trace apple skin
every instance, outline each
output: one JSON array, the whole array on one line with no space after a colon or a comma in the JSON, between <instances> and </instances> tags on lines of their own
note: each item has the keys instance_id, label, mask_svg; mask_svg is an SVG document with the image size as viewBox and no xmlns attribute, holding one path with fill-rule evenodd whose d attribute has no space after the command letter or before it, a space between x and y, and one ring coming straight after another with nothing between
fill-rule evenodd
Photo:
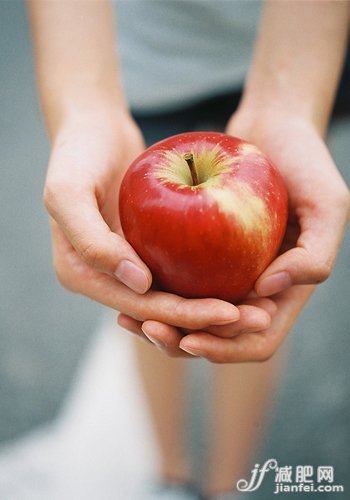
<instances>
[{"instance_id":1,"label":"apple skin","mask_svg":"<svg viewBox=\"0 0 350 500\"><path fill-rule=\"evenodd\" d=\"M279 250L286 228L288 208L287 192L282 178L278 170L264 154L254 146L240 139L225 134L207 131L178 134L157 143L147 149L131 164L122 181L119 198L120 218L123 231L127 240L150 269L156 286L163 290L189 298L215 297L234 303L243 299L252 289L256 280L274 258ZM200 183L194 187L189 167L184 157L187 153L192 153Z\"/></svg>"}]
</instances>

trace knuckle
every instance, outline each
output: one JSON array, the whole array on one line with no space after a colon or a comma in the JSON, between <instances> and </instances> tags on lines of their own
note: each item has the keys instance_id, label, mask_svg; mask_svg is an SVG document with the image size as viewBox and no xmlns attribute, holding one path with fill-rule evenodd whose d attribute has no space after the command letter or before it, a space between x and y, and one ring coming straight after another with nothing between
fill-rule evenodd
<instances>
[{"instance_id":1,"label":"knuckle","mask_svg":"<svg viewBox=\"0 0 350 500\"><path fill-rule=\"evenodd\" d=\"M176 322L180 323L187 328L193 328L193 324L190 324L190 319L188 316L188 299L186 299L182 297L178 297L176 302L174 305L172 313L174 318Z\"/></svg>"},{"instance_id":2,"label":"knuckle","mask_svg":"<svg viewBox=\"0 0 350 500\"><path fill-rule=\"evenodd\" d=\"M275 345L272 345L264 343L260 348L256 350L256 351L252 357L252 361L260 362L261 363L269 361L274 355L276 351L276 349Z\"/></svg>"},{"instance_id":3,"label":"knuckle","mask_svg":"<svg viewBox=\"0 0 350 500\"><path fill-rule=\"evenodd\" d=\"M46 184L44 188L43 195L43 203L48 212L51 213L55 198L55 190L51 188L50 184Z\"/></svg>"},{"instance_id":4,"label":"knuckle","mask_svg":"<svg viewBox=\"0 0 350 500\"><path fill-rule=\"evenodd\" d=\"M174 306L174 314L180 316L180 317L183 315L184 311L183 309L186 304L186 299L185 299L182 297L178 297L176 302Z\"/></svg>"},{"instance_id":5,"label":"knuckle","mask_svg":"<svg viewBox=\"0 0 350 500\"><path fill-rule=\"evenodd\" d=\"M316 284L317 283L319 283L323 282L328 279L332 271L332 265L330 261L318 261L313 264L313 272Z\"/></svg>"},{"instance_id":6,"label":"knuckle","mask_svg":"<svg viewBox=\"0 0 350 500\"><path fill-rule=\"evenodd\" d=\"M67 192L67 184L64 182L59 182L47 181L44 187L43 196L43 202L45 207L51 215L54 211L58 203L59 194L63 192L63 193Z\"/></svg>"},{"instance_id":7,"label":"knuckle","mask_svg":"<svg viewBox=\"0 0 350 500\"><path fill-rule=\"evenodd\" d=\"M70 273L65 269L56 265L55 264L54 268L57 280L64 289L73 292L77 292L77 290L70 276Z\"/></svg>"},{"instance_id":8,"label":"knuckle","mask_svg":"<svg viewBox=\"0 0 350 500\"><path fill-rule=\"evenodd\" d=\"M79 252L81 257L84 261L85 263L91 267L98 267L102 260L103 260L103 256L100 249L98 247L94 242L90 242L81 248Z\"/></svg>"},{"instance_id":9,"label":"knuckle","mask_svg":"<svg viewBox=\"0 0 350 500\"><path fill-rule=\"evenodd\" d=\"M350 209L350 191L346 185L344 185L344 189L338 194L337 199L339 204L347 209Z\"/></svg>"},{"instance_id":10,"label":"knuckle","mask_svg":"<svg viewBox=\"0 0 350 500\"><path fill-rule=\"evenodd\" d=\"M259 353L256 359L255 360L261 363L269 361L273 356L274 355L274 351L267 351L265 352Z\"/></svg>"}]
</instances>

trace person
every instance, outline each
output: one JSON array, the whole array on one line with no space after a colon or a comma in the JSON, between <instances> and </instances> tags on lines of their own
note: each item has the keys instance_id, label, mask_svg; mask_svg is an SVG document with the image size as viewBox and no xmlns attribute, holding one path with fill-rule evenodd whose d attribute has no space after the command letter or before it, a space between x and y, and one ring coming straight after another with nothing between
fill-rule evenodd
<instances>
[{"instance_id":1,"label":"person","mask_svg":"<svg viewBox=\"0 0 350 500\"><path fill-rule=\"evenodd\" d=\"M165 498L200 498L191 486L192 476L186 445L185 427L185 372L191 359L199 357L212 361L212 419L210 425L210 458L202 489L211 498L234 498L236 481L243 477L258 443L262 425L283 359L281 344L318 283L327 279L332 271L349 217L350 194L330 155L324 141L345 56L350 15L349 1L265 2L247 76L245 63L235 67L235 45L245 31L232 32L239 9L259 9L258 3L220 2L118 2L117 7L121 36L118 56L110 2L69 2L30 0L29 4L41 101L52 148L44 194L52 231L53 257L58 279L65 288L85 295L117 311L119 325L136 335L135 350L157 432L162 459L160 475L166 487L162 490ZM258 279L252 292L242 303L233 305L214 298L187 299L153 289L149 269L123 237L118 216L118 189L127 166L145 147L143 134L151 140L203 125L203 119L258 146L279 166L289 194L289 221L281 252ZM177 47L182 34L182 52Z\"/></svg>"}]
</instances>

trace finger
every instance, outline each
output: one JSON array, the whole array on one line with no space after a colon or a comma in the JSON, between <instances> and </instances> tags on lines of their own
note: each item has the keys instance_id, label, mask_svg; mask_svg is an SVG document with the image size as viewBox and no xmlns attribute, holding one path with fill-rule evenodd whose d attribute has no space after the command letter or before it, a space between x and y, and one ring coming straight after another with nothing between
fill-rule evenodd
<instances>
[{"instance_id":1,"label":"finger","mask_svg":"<svg viewBox=\"0 0 350 500\"><path fill-rule=\"evenodd\" d=\"M253 297L248 297L244 300L242 305L248 305L253 306L257 308L262 309L268 313L271 318L276 314L277 310L277 306L275 301L271 299L267 298L259 297L255 297L251 296ZM239 310L240 309L241 305L238 305Z\"/></svg>"},{"instance_id":2,"label":"finger","mask_svg":"<svg viewBox=\"0 0 350 500\"><path fill-rule=\"evenodd\" d=\"M276 306L270 299L250 299L251 304L258 304L260 307L249 305L243 305L239 306L240 314L240 319L235 323L219 326L210 326L204 331L223 337L229 338L240 333L251 331L260 331L267 328L271 322L271 317L262 307L264 307L274 313L276 312ZM183 337L183 332L172 326L153 321L145 321L142 326L143 331L153 343L168 353L168 355L175 355L179 356L183 351L179 348L179 344ZM192 333L192 330L185 330L186 333Z\"/></svg>"},{"instance_id":3,"label":"finger","mask_svg":"<svg viewBox=\"0 0 350 500\"><path fill-rule=\"evenodd\" d=\"M123 328L134 334L135 334L143 338L145 338L145 336L142 330L141 325L142 327L142 322L136 320L131 317L126 315L122 313L120 313L117 317L117 323Z\"/></svg>"},{"instance_id":4,"label":"finger","mask_svg":"<svg viewBox=\"0 0 350 500\"><path fill-rule=\"evenodd\" d=\"M248 332L259 332L268 328L271 323L271 317L275 314L277 307L273 301L264 298L262 299L247 299L248 304L237 305L240 312L240 319L236 322L231 324L219 326L215 325L205 329L205 331L224 338L228 338Z\"/></svg>"},{"instance_id":5,"label":"finger","mask_svg":"<svg viewBox=\"0 0 350 500\"><path fill-rule=\"evenodd\" d=\"M336 207L324 203L324 208L315 210L309 207L304 216L300 218L301 232L295 247L278 256L262 274L256 282L255 289L259 296L269 296L278 293L294 284L316 284L322 282L328 278L333 268L344 233L348 217L348 211L343 201L338 203Z\"/></svg>"},{"instance_id":6,"label":"finger","mask_svg":"<svg viewBox=\"0 0 350 500\"><path fill-rule=\"evenodd\" d=\"M105 287L101 292L101 298L111 298L111 302L119 304L117 309L121 310L138 320L142 320L153 319L176 327L189 329L193 330L205 328L210 325L231 323L239 319L239 310L233 305L217 299L187 299L168 293L151 290L141 298L128 289L116 291L117 283L111 283L106 280Z\"/></svg>"},{"instance_id":7,"label":"finger","mask_svg":"<svg viewBox=\"0 0 350 500\"><path fill-rule=\"evenodd\" d=\"M119 314L117 318L117 322L121 327L134 335L135 335L141 340L147 343L148 344L152 343L151 342L143 332L141 328L142 322L139 322L128 316L123 314Z\"/></svg>"},{"instance_id":8,"label":"finger","mask_svg":"<svg viewBox=\"0 0 350 500\"><path fill-rule=\"evenodd\" d=\"M122 327L148 343L153 345L171 357L194 357L180 349L179 349L178 345L182 337L182 335L179 330L172 326L152 321L148 321L144 323L135 320L131 317L122 313L118 315L117 320L118 324Z\"/></svg>"},{"instance_id":9,"label":"finger","mask_svg":"<svg viewBox=\"0 0 350 500\"><path fill-rule=\"evenodd\" d=\"M193 357L192 355L186 352L179 348L179 344L184 335L175 327L170 325L148 320L142 324L142 330L149 340L161 350L171 357Z\"/></svg>"},{"instance_id":10,"label":"finger","mask_svg":"<svg viewBox=\"0 0 350 500\"><path fill-rule=\"evenodd\" d=\"M151 290L141 298L131 291L125 290L118 298L119 309L124 311L137 319L153 319L177 327L195 330L204 328L210 325L221 325L234 322L239 319L239 312L238 308L226 302L216 299L185 299L173 294Z\"/></svg>"},{"instance_id":11,"label":"finger","mask_svg":"<svg viewBox=\"0 0 350 500\"><path fill-rule=\"evenodd\" d=\"M52 218L58 223L77 252L86 264L93 268L112 275L137 293L145 293L151 285L152 277L150 271L138 256L129 243L116 233L112 232L100 213L94 191L91 187L81 186L76 186L66 181L47 184L44 197L47 209Z\"/></svg>"},{"instance_id":12,"label":"finger","mask_svg":"<svg viewBox=\"0 0 350 500\"><path fill-rule=\"evenodd\" d=\"M259 361L267 361L275 352L284 339L299 313L311 294L314 288L313 286L294 286L281 294L277 301L278 310L272 321L271 325L266 331L258 333L246 333L230 339L217 337L206 333L197 332L186 336L180 341L179 347L192 355L203 357L214 363L229 363Z\"/></svg>"},{"instance_id":13,"label":"finger","mask_svg":"<svg viewBox=\"0 0 350 500\"><path fill-rule=\"evenodd\" d=\"M152 319L182 328L195 329L202 329L210 325L231 323L239 319L239 310L236 306L218 299L185 299L173 294L152 290L141 296L106 274L98 272L83 263L59 228L56 223L53 227L54 251L54 259L57 275L62 285L72 291L83 294L98 302L116 310L122 311L136 320L141 321Z\"/></svg>"}]
</instances>

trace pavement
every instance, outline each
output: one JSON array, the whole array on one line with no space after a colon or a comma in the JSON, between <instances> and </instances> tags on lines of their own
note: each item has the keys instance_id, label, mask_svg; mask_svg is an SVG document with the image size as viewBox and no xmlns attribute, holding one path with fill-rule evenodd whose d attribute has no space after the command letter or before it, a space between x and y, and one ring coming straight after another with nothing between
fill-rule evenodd
<instances>
[{"instance_id":1,"label":"pavement","mask_svg":"<svg viewBox=\"0 0 350 500\"><path fill-rule=\"evenodd\" d=\"M0 100L1 104L0 121L0 380L0 500L108 500L117 499L136 500L144 484L151 479L158 458L135 372L128 336L118 334L113 321L113 315L87 299L66 292L57 285L51 263L50 236L41 198L49 149L36 97L27 24L23 2L0 2ZM280 498L292 499L301 497L321 500L349 498L350 432L350 300L350 233L348 229L332 278L319 287L290 334L288 341L289 355L279 392L275 396L271 422L257 460L261 464L271 458L277 459L280 466L310 466L331 465L334 469L334 484L344 485L345 493L300 494L280 493ZM329 136L329 145L339 168L350 186L350 118L343 118L333 122ZM272 498L273 482L270 478L248 497L263 500ZM200 364L199 371L206 371L205 364Z\"/></svg>"}]
</instances>

